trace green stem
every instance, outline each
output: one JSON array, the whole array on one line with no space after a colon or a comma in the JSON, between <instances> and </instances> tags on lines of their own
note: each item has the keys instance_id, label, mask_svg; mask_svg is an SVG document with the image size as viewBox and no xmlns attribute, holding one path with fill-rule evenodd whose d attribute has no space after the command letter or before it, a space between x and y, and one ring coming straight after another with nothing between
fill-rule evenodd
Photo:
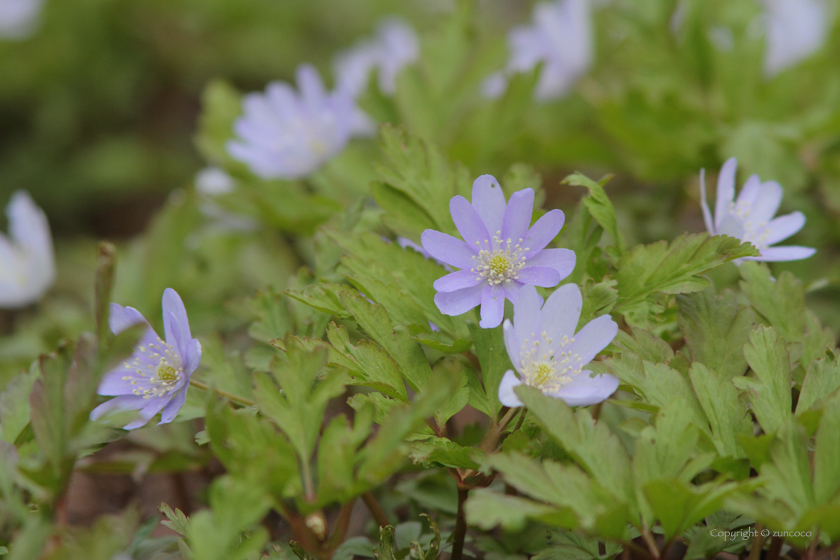
<instances>
[{"instance_id":1,"label":"green stem","mask_svg":"<svg viewBox=\"0 0 840 560\"><path fill-rule=\"evenodd\" d=\"M213 391L220 396L238 404L248 407L257 406L255 402L232 394L225 391L220 390L216 388L212 388ZM190 379L190 385L203 390L211 390L210 386L204 383Z\"/></svg>"}]
</instances>

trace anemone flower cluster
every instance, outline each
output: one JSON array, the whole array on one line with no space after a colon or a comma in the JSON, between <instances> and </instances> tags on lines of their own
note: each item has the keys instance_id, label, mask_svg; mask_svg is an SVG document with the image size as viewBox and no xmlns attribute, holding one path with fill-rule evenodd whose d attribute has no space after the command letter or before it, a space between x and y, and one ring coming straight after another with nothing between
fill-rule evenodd
<instances>
[{"instance_id":1,"label":"anemone flower cluster","mask_svg":"<svg viewBox=\"0 0 840 560\"><path fill-rule=\"evenodd\" d=\"M507 203L498 181L490 175L482 175L475 180L472 191L472 204L460 195L450 201L450 213L463 240L434 230L425 230L421 237L422 246L433 258L460 270L438 279L434 285L436 291L435 302L442 314L459 315L477 306L481 306L481 328L493 328L502 323L505 299L515 302L517 293L522 286L554 287L571 273L575 265L575 253L567 249L545 249L557 235L564 224L564 213L557 209L544 214L532 227L531 222L535 192L530 188L513 193Z\"/></svg>"},{"instance_id":2,"label":"anemone flower cluster","mask_svg":"<svg viewBox=\"0 0 840 560\"><path fill-rule=\"evenodd\" d=\"M0 39L19 40L29 37L35 30L37 26L43 6L44 0L0 0Z\"/></svg>"},{"instance_id":3,"label":"anemone flower cluster","mask_svg":"<svg viewBox=\"0 0 840 560\"><path fill-rule=\"evenodd\" d=\"M765 75L771 77L809 57L819 51L825 43L829 32L829 6L827 0L762 0L765 6L764 23L767 44L764 65Z\"/></svg>"},{"instance_id":4,"label":"anemone flower cluster","mask_svg":"<svg viewBox=\"0 0 840 560\"><path fill-rule=\"evenodd\" d=\"M165 289L162 302L165 341L158 336L145 319L136 309L112 303L110 308L109 326L116 335L135 325L146 325L146 330L129 358L112 370L106 373L98 389L100 395L117 397L97 406L91 413L90 420L96 420L113 411L139 410L139 417L126 425L123 429L130 430L145 426L156 414L161 413L161 424L172 422L185 402L191 375L199 365L201 358L201 346L198 340L192 337L185 307L179 295L173 289Z\"/></svg>"},{"instance_id":5,"label":"anemone flower cluster","mask_svg":"<svg viewBox=\"0 0 840 560\"><path fill-rule=\"evenodd\" d=\"M247 164L255 174L265 179L295 179L306 177L343 150L352 136L370 130L371 124L356 106L352 95L341 90L327 91L316 69L308 65L301 65L297 72L298 93L288 83L278 82L269 83L264 94L253 93L245 96L243 103L244 114L234 123L234 130L238 138L228 143L227 150L233 158Z\"/></svg>"},{"instance_id":6,"label":"anemone flower cluster","mask_svg":"<svg viewBox=\"0 0 840 560\"><path fill-rule=\"evenodd\" d=\"M774 218L782 200L783 188L775 181L762 182L757 175L750 176L735 200L735 189L737 161L734 157L725 162L718 178L714 218L713 220L706 198L704 173L701 172L701 205L706 228L713 235L728 235L752 244L761 252L759 257L745 257L744 260L766 261L772 262L800 260L812 256L816 250L812 248L796 246L772 247L777 243L786 239L801 230L805 223L805 216L800 212L795 212Z\"/></svg>"},{"instance_id":7,"label":"anemone flower cluster","mask_svg":"<svg viewBox=\"0 0 840 560\"><path fill-rule=\"evenodd\" d=\"M513 389L522 384L537 388L545 395L560 399L572 406L585 406L601 402L614 393L619 384L618 378L607 374L593 376L585 368L601 350L607 347L617 334L618 326L607 314L592 320L576 333L582 307L582 296L577 284L567 284L554 291L543 304L534 287L528 286L522 289L514 306L514 321L505 320L503 328L506 349L519 377L511 370L506 371L499 388L499 400L505 407L523 406Z\"/></svg>"},{"instance_id":8,"label":"anemone flower cluster","mask_svg":"<svg viewBox=\"0 0 840 560\"><path fill-rule=\"evenodd\" d=\"M0 233L0 309L12 309L24 307L38 301L53 284L56 272L52 238L48 222L44 212L38 207L27 193L20 191L14 193L6 209L9 227L9 237Z\"/></svg>"},{"instance_id":9,"label":"anemone flower cluster","mask_svg":"<svg viewBox=\"0 0 840 560\"><path fill-rule=\"evenodd\" d=\"M488 77L483 84L484 95L491 98L499 97L506 89L510 75L533 70L540 62L544 65L535 90L536 99L545 101L563 97L589 68L593 60L593 44L590 0L557 0L535 5L532 25L515 28L507 35L511 54L505 69Z\"/></svg>"}]
</instances>

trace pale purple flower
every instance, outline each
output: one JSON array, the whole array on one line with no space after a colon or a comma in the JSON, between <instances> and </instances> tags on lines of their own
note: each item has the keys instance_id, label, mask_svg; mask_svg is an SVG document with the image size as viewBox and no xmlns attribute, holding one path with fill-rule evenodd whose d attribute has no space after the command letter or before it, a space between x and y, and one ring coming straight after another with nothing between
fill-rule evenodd
<instances>
[{"instance_id":1,"label":"pale purple flower","mask_svg":"<svg viewBox=\"0 0 840 560\"><path fill-rule=\"evenodd\" d=\"M562 229L565 214L559 210L551 210L530 227L534 201L534 191L530 188L513 193L507 203L499 183L491 175L483 175L476 179L473 186L471 203L461 196L455 196L450 203L450 211L456 226L464 241L434 230L425 230L421 237L422 247L435 259L460 269L437 280L433 285L437 291L435 302L442 314L459 315L481 304L481 328L493 328L502 323L505 298L515 302L518 290L525 285L554 287L571 273L575 265L575 253L567 249L544 249Z\"/></svg>"},{"instance_id":2,"label":"pale purple flower","mask_svg":"<svg viewBox=\"0 0 840 560\"><path fill-rule=\"evenodd\" d=\"M556 0L535 5L532 25L515 28L509 33L508 39L511 55L505 69L487 78L483 85L484 94L491 98L497 97L505 91L508 79L512 74L531 71L540 63L544 65L534 94L537 100L550 100L564 96L593 63L594 53L590 0Z\"/></svg>"},{"instance_id":3,"label":"pale purple flower","mask_svg":"<svg viewBox=\"0 0 840 560\"><path fill-rule=\"evenodd\" d=\"M0 233L0 308L11 309L23 307L36 302L45 294L55 280L55 263L51 233L46 216L26 192L19 191L14 193L6 209L9 227L9 237Z\"/></svg>"},{"instance_id":4,"label":"pale purple flower","mask_svg":"<svg viewBox=\"0 0 840 560\"><path fill-rule=\"evenodd\" d=\"M582 309L581 291L576 284L568 284L559 288L541 305L542 300L532 286L523 287L514 306L514 321L506 320L503 327L506 349L519 377L510 369L506 372L499 386L499 401L507 407L520 407L522 403L514 392L515 387L524 384L537 388L545 395L560 399L570 406L585 406L602 402L618 389L619 379L609 374L593 375L585 367L615 338L619 327L607 314L592 320L576 334L576 329Z\"/></svg>"},{"instance_id":5,"label":"pale purple flower","mask_svg":"<svg viewBox=\"0 0 840 560\"><path fill-rule=\"evenodd\" d=\"M338 89L347 92L355 98L367 89L371 71L378 70L379 91L392 96L396 89L396 77L402 68L414 62L419 58L420 50L418 37L410 26L398 18L391 18L381 22L377 28L375 37L360 42L352 48L339 54L336 58L334 66L338 84Z\"/></svg>"},{"instance_id":6,"label":"pale purple flower","mask_svg":"<svg viewBox=\"0 0 840 560\"><path fill-rule=\"evenodd\" d=\"M764 74L771 77L818 52L825 43L829 32L829 4L824 0L762 0L765 7L764 21L767 44L764 63Z\"/></svg>"},{"instance_id":7,"label":"pale purple flower","mask_svg":"<svg viewBox=\"0 0 840 560\"><path fill-rule=\"evenodd\" d=\"M396 239L397 244L404 249L410 249L415 251L422 255L426 260L431 259L441 266L449 272L453 272L453 269L447 264L433 257L420 245L404 237L398 236Z\"/></svg>"},{"instance_id":8,"label":"pale purple flower","mask_svg":"<svg viewBox=\"0 0 840 560\"><path fill-rule=\"evenodd\" d=\"M244 115L235 122L234 129L239 138L228 143L227 148L232 157L247 164L256 175L266 179L294 179L306 177L342 151L352 136L370 125L361 121L365 117L356 106L352 96L339 90L327 92L316 69L308 65L302 65L297 72L298 94L288 83L274 82L268 85L264 94L252 93L243 98Z\"/></svg>"},{"instance_id":9,"label":"pale purple flower","mask_svg":"<svg viewBox=\"0 0 840 560\"><path fill-rule=\"evenodd\" d=\"M797 246L771 247L796 233L805 225L805 216L799 211L774 218L782 200L783 188L775 181L762 182L757 175L751 175L735 200L735 189L737 162L736 158L729 158L721 169L718 179L715 212L713 221L706 199L704 172L701 172L701 205L707 230L713 235L727 235L752 244L759 250L761 257L747 257L734 261L749 260L774 262L800 260L811 256L817 251L812 248Z\"/></svg>"},{"instance_id":10,"label":"pale purple flower","mask_svg":"<svg viewBox=\"0 0 840 560\"><path fill-rule=\"evenodd\" d=\"M0 0L0 39L20 40L29 37L36 29L43 5L44 0Z\"/></svg>"},{"instance_id":11,"label":"pale purple flower","mask_svg":"<svg viewBox=\"0 0 840 560\"><path fill-rule=\"evenodd\" d=\"M156 414L161 413L161 424L172 422L185 402L191 375L199 365L201 358L201 345L197 339L192 338L185 308L181 299L175 291L169 288L164 291L162 303L164 327L166 341L162 340L148 324L144 317L134 308L111 304L109 325L116 335L134 325L145 324L147 328L130 358L112 370L106 373L98 389L98 394L117 397L95 408L90 415L91 420L96 420L111 411L139 410L139 418L126 425L123 429L130 430L145 426Z\"/></svg>"}]
</instances>

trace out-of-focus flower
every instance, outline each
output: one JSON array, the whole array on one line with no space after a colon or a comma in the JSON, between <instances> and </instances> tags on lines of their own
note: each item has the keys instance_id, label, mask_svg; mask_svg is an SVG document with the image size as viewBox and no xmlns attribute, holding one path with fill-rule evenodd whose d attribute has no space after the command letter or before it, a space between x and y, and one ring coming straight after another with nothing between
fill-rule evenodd
<instances>
[{"instance_id":1,"label":"out-of-focus flower","mask_svg":"<svg viewBox=\"0 0 840 560\"><path fill-rule=\"evenodd\" d=\"M378 72L379 89L385 94L392 95L396 88L396 76L403 67L416 61L420 53L419 41L415 32L410 26L400 19L392 18L379 23L375 37L360 42L352 48L338 55L334 65L339 89L348 93L355 98L367 89L370 74L375 68Z\"/></svg>"},{"instance_id":2,"label":"out-of-focus flower","mask_svg":"<svg viewBox=\"0 0 840 560\"><path fill-rule=\"evenodd\" d=\"M55 281L55 265L52 238L46 216L26 192L18 191L12 197L6 211L9 227L9 237L0 233L0 308L12 309L26 306L39 300Z\"/></svg>"},{"instance_id":3,"label":"out-of-focus flower","mask_svg":"<svg viewBox=\"0 0 840 560\"><path fill-rule=\"evenodd\" d=\"M829 29L829 6L825 0L763 0L765 7L764 21L766 29L767 45L764 63L764 71L767 76L773 76L816 53L825 43Z\"/></svg>"},{"instance_id":4,"label":"out-of-focus flower","mask_svg":"<svg viewBox=\"0 0 840 560\"><path fill-rule=\"evenodd\" d=\"M235 122L234 129L239 139L229 142L227 148L232 157L249 165L254 174L267 179L295 179L305 177L342 151L353 134L359 133L365 124L359 121L364 116L358 109L352 96L340 90L327 92L318 73L312 66L302 65L297 72L298 94L288 83L274 82L268 85L264 94L253 93L245 96L243 103L244 115Z\"/></svg>"},{"instance_id":5,"label":"out-of-focus flower","mask_svg":"<svg viewBox=\"0 0 840 560\"><path fill-rule=\"evenodd\" d=\"M515 302L518 289L527 284L544 287L553 287L570 274L575 267L575 253L567 249L544 249L562 229L565 214L559 210L551 210L530 227L534 201L534 190L526 189L514 193L507 204L499 183L491 175L483 175L476 179L473 186L471 203L461 196L453 197L450 203L451 216L464 241L434 230L425 230L421 237L423 248L435 259L461 269L437 280L433 286L438 290L434 301L442 314L459 315L481 304L481 328L493 328L502 323L505 298Z\"/></svg>"},{"instance_id":6,"label":"out-of-focus flower","mask_svg":"<svg viewBox=\"0 0 840 560\"><path fill-rule=\"evenodd\" d=\"M236 187L236 180L222 169L214 167L207 167L196 174L195 183L196 191L203 196L199 206L202 213L211 220L212 228L226 232L248 232L258 229L258 224L252 217L235 214L224 209L213 198L232 193Z\"/></svg>"},{"instance_id":7,"label":"out-of-focus flower","mask_svg":"<svg viewBox=\"0 0 840 560\"><path fill-rule=\"evenodd\" d=\"M713 235L728 235L753 244L762 254L758 257L747 257L734 261L749 260L774 262L798 260L810 257L817 251L812 248L794 246L770 247L798 232L805 225L805 216L799 211L774 218L782 200L783 188L775 181L762 182L757 175L750 176L735 201L735 188L737 161L734 157L725 162L718 179L714 221L706 200L704 172L701 172L701 205L707 230Z\"/></svg>"},{"instance_id":8,"label":"out-of-focus flower","mask_svg":"<svg viewBox=\"0 0 840 560\"><path fill-rule=\"evenodd\" d=\"M544 64L534 95L539 100L550 100L564 96L591 65L593 60L593 44L590 0L558 0L539 4L534 8L533 25L512 29L508 37L511 55L505 70L487 77L483 85L484 95L492 98L501 95L506 89L509 76L516 73L532 71L540 62Z\"/></svg>"},{"instance_id":9,"label":"out-of-focus flower","mask_svg":"<svg viewBox=\"0 0 840 560\"><path fill-rule=\"evenodd\" d=\"M584 369L600 351L607 347L617 334L618 326L607 314L592 320L575 334L582 307L582 297L577 284L567 284L557 289L545 302L541 310L541 299L533 286L523 287L514 306L514 321L506 320L503 327L506 349L519 377L511 370L506 371L499 388L499 400L505 407L523 406L513 389L522 384L535 387L544 394L562 400L571 406L585 406L601 402L614 393L620 381L612 375L604 374L592 376L590 371Z\"/></svg>"},{"instance_id":10,"label":"out-of-focus flower","mask_svg":"<svg viewBox=\"0 0 840 560\"><path fill-rule=\"evenodd\" d=\"M18 40L27 38L33 33L37 26L39 17L43 6L43 0L0 0L0 39Z\"/></svg>"},{"instance_id":11,"label":"out-of-focus flower","mask_svg":"<svg viewBox=\"0 0 840 560\"><path fill-rule=\"evenodd\" d=\"M136 309L111 303L109 325L116 335L135 325L144 324L148 327L130 358L105 375L98 389L98 394L117 397L95 408L90 415L91 420L96 420L111 411L139 410L139 418L126 425L123 429L130 430L145 426L156 414L161 413L161 424L172 422L185 402L191 374L195 371L201 361L201 345L197 339L192 338L185 308L181 299L175 291L168 287L164 293L162 301L163 317L166 341L161 339Z\"/></svg>"},{"instance_id":12,"label":"out-of-focus flower","mask_svg":"<svg viewBox=\"0 0 840 560\"><path fill-rule=\"evenodd\" d=\"M234 190L236 185L235 181L228 173L221 169L216 167L207 167L196 174L195 181L196 190L201 194L208 196L216 196L230 193Z\"/></svg>"}]
</instances>

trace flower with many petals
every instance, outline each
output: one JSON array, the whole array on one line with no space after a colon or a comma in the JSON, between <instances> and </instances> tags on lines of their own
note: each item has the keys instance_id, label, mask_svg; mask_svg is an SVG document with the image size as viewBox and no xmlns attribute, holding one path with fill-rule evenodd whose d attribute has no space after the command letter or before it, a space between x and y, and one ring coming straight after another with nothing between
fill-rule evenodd
<instances>
[{"instance_id":1,"label":"flower with many petals","mask_svg":"<svg viewBox=\"0 0 840 560\"><path fill-rule=\"evenodd\" d=\"M370 74L375 68L378 72L379 89L385 94L393 95L396 89L396 76L403 67L416 61L420 53L419 41L413 29L400 19L390 18L379 24L374 38L361 42L349 50L339 54L336 58L334 66L339 89L347 92L355 98L367 89Z\"/></svg>"},{"instance_id":2,"label":"flower with many petals","mask_svg":"<svg viewBox=\"0 0 840 560\"><path fill-rule=\"evenodd\" d=\"M765 8L764 21L766 29L767 44L764 65L765 75L773 76L818 52L825 43L829 30L829 6L825 0L764 0Z\"/></svg>"},{"instance_id":3,"label":"flower with many petals","mask_svg":"<svg viewBox=\"0 0 840 560\"><path fill-rule=\"evenodd\" d=\"M511 55L505 70L492 75L485 80L483 87L486 96L493 98L502 94L506 88L509 76L516 73L532 71L539 63L544 63L534 96L539 100L550 100L564 96L591 65L593 60L593 44L590 0L557 0L539 4L534 8L533 25L512 29L508 37Z\"/></svg>"},{"instance_id":4,"label":"flower with many petals","mask_svg":"<svg viewBox=\"0 0 840 560\"><path fill-rule=\"evenodd\" d=\"M26 306L39 300L55 281L55 265L52 239L48 222L44 213L33 201L27 193L20 191L14 194L6 210L9 226L9 238L0 233L0 308L12 309Z\"/></svg>"},{"instance_id":5,"label":"flower with many petals","mask_svg":"<svg viewBox=\"0 0 840 560\"><path fill-rule=\"evenodd\" d=\"M306 177L343 150L352 136L370 127L350 94L339 90L327 92L317 71L309 65L302 65L297 72L298 94L287 83L275 82L268 85L264 94L253 93L245 96L243 103L244 115L235 122L234 129L239 138L228 143L227 148L232 157L247 164L255 174L266 179L294 179Z\"/></svg>"},{"instance_id":6,"label":"flower with many petals","mask_svg":"<svg viewBox=\"0 0 840 560\"><path fill-rule=\"evenodd\" d=\"M800 211L774 218L782 200L783 188L775 181L762 182L757 175L751 175L735 200L735 188L737 161L734 157L725 162L718 179L714 221L706 200L704 172L701 172L701 205L707 230L713 235L727 235L752 244L760 251L760 257L745 257L744 260L776 262L798 260L810 257L817 251L813 248L794 246L771 247L796 233L805 225L805 217Z\"/></svg>"},{"instance_id":7,"label":"flower with many petals","mask_svg":"<svg viewBox=\"0 0 840 560\"><path fill-rule=\"evenodd\" d=\"M33 33L37 25L43 5L43 0L0 0L0 38L15 40L25 39Z\"/></svg>"},{"instance_id":8,"label":"flower with many petals","mask_svg":"<svg viewBox=\"0 0 840 560\"><path fill-rule=\"evenodd\" d=\"M98 394L116 397L95 408L90 415L91 420L95 420L112 411L139 410L139 418L126 425L123 429L130 430L145 426L156 414L161 413L161 424L172 422L185 402L191 375L199 365L201 358L201 345L197 339L192 338L185 308L181 299L175 291L169 288L164 291L162 303L165 341L158 336L145 319L136 309L111 303L109 325L114 333L118 334L135 325L146 325L146 329L131 357L105 375L98 389Z\"/></svg>"},{"instance_id":9,"label":"flower with many petals","mask_svg":"<svg viewBox=\"0 0 840 560\"><path fill-rule=\"evenodd\" d=\"M507 203L499 183L491 175L484 175L474 180L471 203L461 196L455 196L450 202L450 213L464 241L434 230L425 230L421 237L422 247L435 259L460 269L437 280L434 285L437 292L435 302L441 312L447 315L459 315L481 304L481 328L493 328L502 323L505 298L515 302L517 293L523 285L554 287L571 273L575 265L575 253L567 249L544 249L562 229L565 214L559 210L551 210L531 226L535 191L529 188L513 193Z\"/></svg>"},{"instance_id":10,"label":"flower with many petals","mask_svg":"<svg viewBox=\"0 0 840 560\"><path fill-rule=\"evenodd\" d=\"M581 291L576 284L568 284L558 288L543 304L535 288L529 286L522 289L514 307L514 321L506 320L504 324L504 338L507 352L519 376L518 378L511 369L506 372L499 386L499 400L505 407L523 406L514 391L515 387L524 384L537 388L545 395L560 399L570 406L585 406L601 402L614 393L620 381L610 374L593 375L585 368L601 350L607 347L617 334L618 326L607 314L592 320L576 334L576 329L582 309Z\"/></svg>"}]
</instances>

